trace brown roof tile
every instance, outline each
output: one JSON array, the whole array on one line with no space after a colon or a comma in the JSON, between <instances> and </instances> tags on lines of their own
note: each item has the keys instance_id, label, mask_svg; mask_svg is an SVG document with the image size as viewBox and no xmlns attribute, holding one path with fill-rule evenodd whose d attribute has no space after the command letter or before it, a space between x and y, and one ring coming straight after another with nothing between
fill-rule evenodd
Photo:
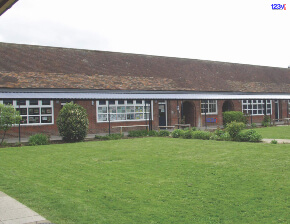
<instances>
[{"instance_id":1,"label":"brown roof tile","mask_svg":"<svg viewBox=\"0 0 290 224\"><path fill-rule=\"evenodd\" d=\"M90 89L147 90L183 90L206 91L228 91L251 92L290 92L290 69L268 67L208 61L189 59L132 54L96 51L72 49L48 47L0 43L0 88L65 88Z\"/></svg>"}]
</instances>

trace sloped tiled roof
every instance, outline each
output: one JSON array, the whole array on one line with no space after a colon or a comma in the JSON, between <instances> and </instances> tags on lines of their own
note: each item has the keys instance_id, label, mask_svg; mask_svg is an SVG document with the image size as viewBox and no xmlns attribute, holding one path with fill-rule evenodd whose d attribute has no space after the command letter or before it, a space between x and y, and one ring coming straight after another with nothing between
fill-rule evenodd
<instances>
[{"instance_id":1,"label":"sloped tiled roof","mask_svg":"<svg viewBox=\"0 0 290 224\"><path fill-rule=\"evenodd\" d=\"M0 88L59 88L82 89L95 89L102 90L106 89L125 90L176 90L209 91L252 92L265 92L290 93L290 69L219 62L167 57L98 51L37 46L0 43Z\"/></svg>"}]
</instances>

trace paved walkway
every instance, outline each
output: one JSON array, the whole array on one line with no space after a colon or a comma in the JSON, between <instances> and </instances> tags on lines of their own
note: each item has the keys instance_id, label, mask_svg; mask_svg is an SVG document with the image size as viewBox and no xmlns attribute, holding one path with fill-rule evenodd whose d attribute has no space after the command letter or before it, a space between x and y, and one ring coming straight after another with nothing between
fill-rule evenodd
<instances>
[{"instance_id":1,"label":"paved walkway","mask_svg":"<svg viewBox=\"0 0 290 224\"><path fill-rule=\"evenodd\" d=\"M0 224L42 224L51 223L44 218L24 205L2 192L0 192Z\"/></svg>"},{"instance_id":2,"label":"paved walkway","mask_svg":"<svg viewBox=\"0 0 290 224\"><path fill-rule=\"evenodd\" d=\"M290 139L263 139L262 141L265 143L271 143L272 140L276 140L278 144L290 144Z\"/></svg>"}]
</instances>

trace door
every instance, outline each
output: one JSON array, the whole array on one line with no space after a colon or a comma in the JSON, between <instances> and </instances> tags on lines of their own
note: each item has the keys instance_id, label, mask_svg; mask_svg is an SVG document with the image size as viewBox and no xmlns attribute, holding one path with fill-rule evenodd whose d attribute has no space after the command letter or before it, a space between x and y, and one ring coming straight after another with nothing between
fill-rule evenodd
<instances>
[{"instance_id":1,"label":"door","mask_svg":"<svg viewBox=\"0 0 290 224\"><path fill-rule=\"evenodd\" d=\"M159 126L166 126L166 105L164 104L159 104Z\"/></svg>"}]
</instances>

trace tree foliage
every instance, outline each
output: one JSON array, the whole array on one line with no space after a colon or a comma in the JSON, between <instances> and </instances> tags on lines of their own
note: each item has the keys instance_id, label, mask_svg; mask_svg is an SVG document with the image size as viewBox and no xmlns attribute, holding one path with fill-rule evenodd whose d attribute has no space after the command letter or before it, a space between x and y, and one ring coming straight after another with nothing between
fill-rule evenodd
<instances>
[{"instance_id":1,"label":"tree foliage","mask_svg":"<svg viewBox=\"0 0 290 224\"><path fill-rule=\"evenodd\" d=\"M3 133L0 145L1 144L2 144L6 135L7 131L15 124L19 124L21 120L21 116L19 114L12 105L6 105L0 104L0 131L3 132Z\"/></svg>"},{"instance_id":2,"label":"tree foliage","mask_svg":"<svg viewBox=\"0 0 290 224\"><path fill-rule=\"evenodd\" d=\"M77 104L71 103L67 103L61 110L58 116L57 121L57 125L59 132L60 136L62 136L64 141L71 142L75 142L84 140L87 134L89 122L87 113L85 109L81 106Z\"/></svg>"}]
</instances>

